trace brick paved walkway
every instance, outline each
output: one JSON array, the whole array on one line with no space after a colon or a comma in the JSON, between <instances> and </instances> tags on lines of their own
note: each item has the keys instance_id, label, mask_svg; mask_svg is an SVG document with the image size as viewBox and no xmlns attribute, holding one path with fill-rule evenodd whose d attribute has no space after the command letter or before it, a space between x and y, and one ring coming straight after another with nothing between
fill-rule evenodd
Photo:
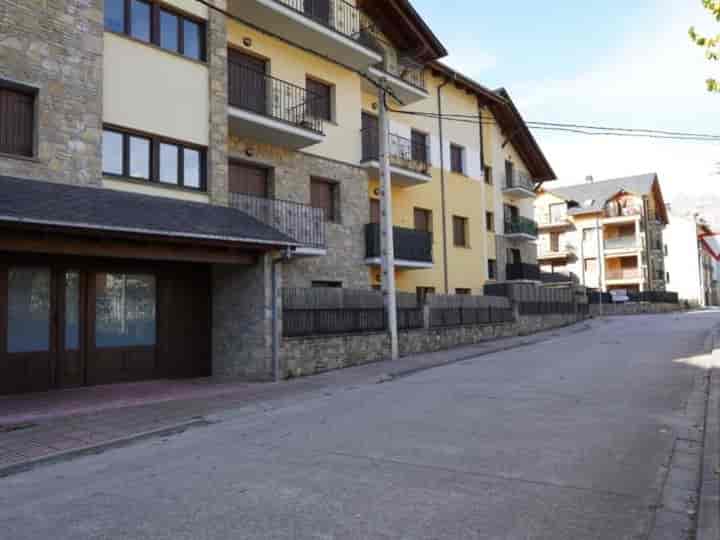
<instances>
[{"instance_id":1,"label":"brick paved walkway","mask_svg":"<svg viewBox=\"0 0 720 540\"><path fill-rule=\"evenodd\" d=\"M21 396L0 397L0 476L13 472L18 466L81 452L142 434L158 432L191 423L220 412L243 409L253 412L277 408L300 399L310 399L357 385L381 382L387 378L491 353L532 344L589 328L589 324L603 324L598 321L525 337L508 338L436 353L410 356L394 362L380 362L275 384L220 383L209 380L179 381L162 381L67 390Z\"/></svg>"}]
</instances>

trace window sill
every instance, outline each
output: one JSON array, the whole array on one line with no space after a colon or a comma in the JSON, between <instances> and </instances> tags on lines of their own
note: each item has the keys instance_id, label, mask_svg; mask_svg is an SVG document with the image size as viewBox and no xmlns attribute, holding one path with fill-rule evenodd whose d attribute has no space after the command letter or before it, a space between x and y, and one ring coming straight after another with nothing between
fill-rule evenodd
<instances>
[{"instance_id":1,"label":"window sill","mask_svg":"<svg viewBox=\"0 0 720 540\"><path fill-rule=\"evenodd\" d=\"M185 187L118 176L103 174L103 182L108 188L154 196L162 196L200 202L209 202L209 194L205 191Z\"/></svg>"},{"instance_id":2,"label":"window sill","mask_svg":"<svg viewBox=\"0 0 720 540\"><path fill-rule=\"evenodd\" d=\"M33 163L41 163L41 160L36 156L26 156L15 154L0 152L0 159L11 159Z\"/></svg>"},{"instance_id":3,"label":"window sill","mask_svg":"<svg viewBox=\"0 0 720 540\"><path fill-rule=\"evenodd\" d=\"M208 67L208 64L207 60L198 60L164 48L154 43L145 41L123 33L110 30L104 28L104 32L127 40L142 45L147 46L158 51L183 60L206 67Z\"/></svg>"}]
</instances>

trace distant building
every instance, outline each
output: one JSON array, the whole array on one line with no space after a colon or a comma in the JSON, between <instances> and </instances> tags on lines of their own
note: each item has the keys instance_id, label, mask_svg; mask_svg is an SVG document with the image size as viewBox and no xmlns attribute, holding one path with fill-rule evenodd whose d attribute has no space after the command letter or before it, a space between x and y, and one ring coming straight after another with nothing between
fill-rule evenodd
<instances>
[{"instance_id":1,"label":"distant building","mask_svg":"<svg viewBox=\"0 0 720 540\"><path fill-rule=\"evenodd\" d=\"M539 227L538 262L544 272L575 273L583 285L605 291L624 290L628 292L666 291L666 275L663 252L663 230L668 223L668 217L657 174L642 175L595 182L590 176L583 184L541 190L535 202L536 218Z\"/></svg>"}]
</instances>

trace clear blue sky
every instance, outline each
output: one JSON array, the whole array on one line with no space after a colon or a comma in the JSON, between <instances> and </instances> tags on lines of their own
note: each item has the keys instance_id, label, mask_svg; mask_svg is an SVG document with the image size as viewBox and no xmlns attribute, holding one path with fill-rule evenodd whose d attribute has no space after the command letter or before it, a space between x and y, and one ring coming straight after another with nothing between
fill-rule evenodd
<instances>
[{"instance_id":1,"label":"clear blue sky","mask_svg":"<svg viewBox=\"0 0 720 540\"><path fill-rule=\"evenodd\" d=\"M717 71L688 39L686 30L693 24L705 30L718 30L697 0L604 0L592 3L565 0L498 2L475 0L413 0L414 5L451 53L444 61L491 88L506 86L528 120L573 122L630 127L720 133L720 97L706 93L703 80ZM720 145L648 141L552 134L535 131L536 136L563 183L576 182L588 174L601 178L652 171L659 171L665 195L671 198L681 190L720 193L720 176L710 176L715 162L720 161Z\"/></svg>"}]
</instances>

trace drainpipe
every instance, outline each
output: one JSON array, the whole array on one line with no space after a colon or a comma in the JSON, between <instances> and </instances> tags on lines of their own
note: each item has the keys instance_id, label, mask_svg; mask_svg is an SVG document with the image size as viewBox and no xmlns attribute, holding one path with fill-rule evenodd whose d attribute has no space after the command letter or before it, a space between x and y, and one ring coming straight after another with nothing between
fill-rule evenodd
<instances>
[{"instance_id":1,"label":"drainpipe","mask_svg":"<svg viewBox=\"0 0 720 540\"><path fill-rule=\"evenodd\" d=\"M272 365L274 382L278 383L281 379L280 366L280 356L279 351L280 347L279 322L279 301L278 280L279 265L292 259L292 251L288 248L281 256L280 258L272 260L271 278L272 310Z\"/></svg>"},{"instance_id":2,"label":"drainpipe","mask_svg":"<svg viewBox=\"0 0 720 540\"><path fill-rule=\"evenodd\" d=\"M446 200L445 189L444 140L442 114L442 89L452 81L456 79L456 75L453 75L453 79L447 78L437 89L438 118L439 128L440 150L441 197L442 222L443 234L443 260L444 282L445 294L449 294L448 260L447 223Z\"/></svg>"}]
</instances>

